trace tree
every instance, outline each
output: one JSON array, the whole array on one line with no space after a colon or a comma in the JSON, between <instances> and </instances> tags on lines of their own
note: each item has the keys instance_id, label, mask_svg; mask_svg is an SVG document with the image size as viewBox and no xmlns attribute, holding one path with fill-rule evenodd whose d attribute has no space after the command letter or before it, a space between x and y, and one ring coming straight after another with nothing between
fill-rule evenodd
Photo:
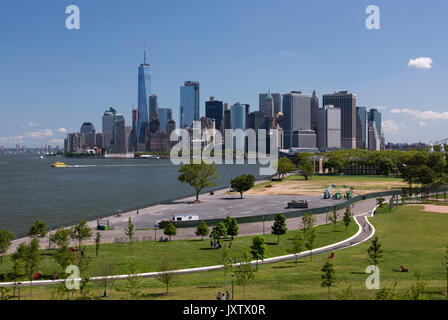
<instances>
[{"instance_id":1,"label":"tree","mask_svg":"<svg viewBox=\"0 0 448 320\"><path fill-rule=\"evenodd\" d=\"M222 254L223 267L224 275L224 287L225 289L226 285L227 274L232 271L233 267L233 265L231 259L232 257L231 250L230 248L226 246L223 251Z\"/></svg>"},{"instance_id":2,"label":"tree","mask_svg":"<svg viewBox=\"0 0 448 320\"><path fill-rule=\"evenodd\" d=\"M98 257L99 251L101 240L101 233L99 232L96 233L95 242L95 249L96 257Z\"/></svg>"},{"instance_id":3,"label":"tree","mask_svg":"<svg viewBox=\"0 0 448 320\"><path fill-rule=\"evenodd\" d=\"M427 284L426 282L422 280L421 273L417 271L414 274L418 282L414 285L412 285L410 291L406 293L406 296L411 300L426 300L426 294Z\"/></svg>"},{"instance_id":4,"label":"tree","mask_svg":"<svg viewBox=\"0 0 448 320\"><path fill-rule=\"evenodd\" d=\"M196 202L199 202L199 195L202 190L207 187L211 187L216 186L215 180L220 177L218 173L217 174L215 163L207 164L201 160L201 164L184 164L180 167L179 172L178 180L183 183L187 183L191 185L196 191Z\"/></svg>"},{"instance_id":5,"label":"tree","mask_svg":"<svg viewBox=\"0 0 448 320\"><path fill-rule=\"evenodd\" d=\"M291 242L291 246L288 251L290 253L295 255L296 259L295 262L297 267L298 261L298 255L303 251L304 247L304 243L302 235L300 233L296 233L293 237Z\"/></svg>"},{"instance_id":6,"label":"tree","mask_svg":"<svg viewBox=\"0 0 448 320\"><path fill-rule=\"evenodd\" d=\"M336 231L336 227L338 216L338 214L335 206L333 212L330 216L329 219L333 224L334 230L333 229L334 233Z\"/></svg>"},{"instance_id":7,"label":"tree","mask_svg":"<svg viewBox=\"0 0 448 320\"><path fill-rule=\"evenodd\" d=\"M234 237L238 235L238 230L239 228L236 219L233 219L228 216L224 221L227 231L227 236L231 236L231 240L233 241Z\"/></svg>"},{"instance_id":8,"label":"tree","mask_svg":"<svg viewBox=\"0 0 448 320\"><path fill-rule=\"evenodd\" d=\"M255 236L252 240L252 244L250 248L252 257L257 260L256 267L257 272L258 270L258 260L263 260L265 257L266 246L264 242L264 238L260 236Z\"/></svg>"},{"instance_id":9,"label":"tree","mask_svg":"<svg viewBox=\"0 0 448 320\"><path fill-rule=\"evenodd\" d=\"M124 232L127 237L128 237L130 243L131 242L132 242L134 234L135 234L135 227L132 221L131 217L129 217L128 220L128 226L125 228Z\"/></svg>"},{"instance_id":10,"label":"tree","mask_svg":"<svg viewBox=\"0 0 448 320\"><path fill-rule=\"evenodd\" d=\"M59 248L60 248L64 246L68 246L68 245L72 231L72 229L66 229L62 227L57 230L57 231L50 235L49 240L53 243Z\"/></svg>"},{"instance_id":11,"label":"tree","mask_svg":"<svg viewBox=\"0 0 448 320\"><path fill-rule=\"evenodd\" d=\"M243 193L246 191L250 190L254 185L255 181L255 177L250 174L246 174L248 175L242 175L235 178L231 180L231 188L236 191L240 193L241 200L243 197Z\"/></svg>"},{"instance_id":12,"label":"tree","mask_svg":"<svg viewBox=\"0 0 448 320\"><path fill-rule=\"evenodd\" d=\"M344 214L343 221L343 222L345 226L345 231L347 231L349 224L350 226L352 214L351 213L349 206L347 206Z\"/></svg>"},{"instance_id":13,"label":"tree","mask_svg":"<svg viewBox=\"0 0 448 320\"><path fill-rule=\"evenodd\" d=\"M286 176L284 175L293 171L295 167L293 163L288 159L290 158L283 157L279 159L278 160L278 166L277 170L280 178Z\"/></svg>"},{"instance_id":14,"label":"tree","mask_svg":"<svg viewBox=\"0 0 448 320\"><path fill-rule=\"evenodd\" d=\"M312 156L310 152L305 152L303 153L299 153L297 157L297 164L298 168L306 180L314 173L314 166L310 158Z\"/></svg>"},{"instance_id":15,"label":"tree","mask_svg":"<svg viewBox=\"0 0 448 320\"><path fill-rule=\"evenodd\" d=\"M279 245L279 241L280 235L282 235L286 233L287 229L285 220L286 220L285 216L282 214L280 213L275 216L275 217L273 226L271 227L272 231L270 232L274 235L277 235L278 239L278 243Z\"/></svg>"},{"instance_id":16,"label":"tree","mask_svg":"<svg viewBox=\"0 0 448 320\"><path fill-rule=\"evenodd\" d=\"M331 261L327 261L323 267L322 266L321 273L322 271L321 278L322 282L321 283L321 287L327 287L328 289L328 298L330 301L331 297L330 292L330 288L335 286L336 279L335 274L335 270Z\"/></svg>"},{"instance_id":17,"label":"tree","mask_svg":"<svg viewBox=\"0 0 448 320\"><path fill-rule=\"evenodd\" d=\"M128 293L132 299L136 298L140 295L141 291L140 289L141 285L142 279L141 275L139 274L140 270L140 266L139 261L135 258L133 258L128 265L129 275L127 279L127 284L124 289L124 291Z\"/></svg>"},{"instance_id":18,"label":"tree","mask_svg":"<svg viewBox=\"0 0 448 320\"><path fill-rule=\"evenodd\" d=\"M246 299L246 283L250 280L254 279L255 276L251 265L251 261L248 253L244 251L243 257L239 260L240 262L238 266L236 267L235 272L238 284L243 285L243 299Z\"/></svg>"},{"instance_id":19,"label":"tree","mask_svg":"<svg viewBox=\"0 0 448 320\"><path fill-rule=\"evenodd\" d=\"M209 233L209 229L205 221L203 219L202 221L197 227L197 229L195 233L197 236L201 236L201 240L203 240L203 237L208 235Z\"/></svg>"},{"instance_id":20,"label":"tree","mask_svg":"<svg viewBox=\"0 0 448 320\"><path fill-rule=\"evenodd\" d=\"M177 230L173 223L170 220L166 226L165 226L164 230L164 234L169 236L169 240L171 241L171 236L175 236L177 234Z\"/></svg>"},{"instance_id":21,"label":"tree","mask_svg":"<svg viewBox=\"0 0 448 320\"><path fill-rule=\"evenodd\" d=\"M315 237L316 237L315 233L315 229L311 228L310 228L306 230L304 234L305 242L305 246L309 251L310 249L310 256L312 262L312 252L314 245Z\"/></svg>"},{"instance_id":22,"label":"tree","mask_svg":"<svg viewBox=\"0 0 448 320\"><path fill-rule=\"evenodd\" d=\"M384 205L385 199L383 197L379 197L377 198L376 199L377 204L380 208Z\"/></svg>"},{"instance_id":23,"label":"tree","mask_svg":"<svg viewBox=\"0 0 448 320\"><path fill-rule=\"evenodd\" d=\"M217 240L219 240L227 235L227 230L226 226L224 222L220 222L213 226L212 232L210 234L210 238Z\"/></svg>"},{"instance_id":24,"label":"tree","mask_svg":"<svg viewBox=\"0 0 448 320\"><path fill-rule=\"evenodd\" d=\"M4 263L3 262L3 254L4 256L7 252L11 244L11 242L15 237L15 235L11 232L8 230L0 230L0 264Z\"/></svg>"},{"instance_id":25,"label":"tree","mask_svg":"<svg viewBox=\"0 0 448 320\"><path fill-rule=\"evenodd\" d=\"M34 223L34 224L29 227L29 236L33 237L31 238L36 238L40 239L44 237L47 233L46 225L45 222L42 222L38 220L37 219Z\"/></svg>"},{"instance_id":26,"label":"tree","mask_svg":"<svg viewBox=\"0 0 448 320\"><path fill-rule=\"evenodd\" d=\"M78 241L78 249L81 250L82 241L89 239L92 235L92 231L90 227L88 227L87 222L88 221L84 220L77 225L73 228L71 236L74 240Z\"/></svg>"},{"instance_id":27,"label":"tree","mask_svg":"<svg viewBox=\"0 0 448 320\"><path fill-rule=\"evenodd\" d=\"M165 284L166 288L166 293L164 294L168 295L169 286L173 281L175 277L175 273L172 271L176 269L175 268L174 266L170 264L166 258L163 258L160 266L159 269L158 276L157 274L156 279Z\"/></svg>"},{"instance_id":28,"label":"tree","mask_svg":"<svg viewBox=\"0 0 448 320\"><path fill-rule=\"evenodd\" d=\"M21 243L17 249L15 253L13 253L11 257L13 261L13 263L21 268L23 267L25 274L28 278L30 282L30 296L32 293L32 282L35 268L39 265L40 261L39 245L39 241L37 238L33 238L29 244Z\"/></svg>"},{"instance_id":29,"label":"tree","mask_svg":"<svg viewBox=\"0 0 448 320\"><path fill-rule=\"evenodd\" d=\"M377 236L373 239L371 244L367 251L368 255L368 262L376 266L380 263L380 260L383 255L383 250Z\"/></svg>"},{"instance_id":30,"label":"tree","mask_svg":"<svg viewBox=\"0 0 448 320\"><path fill-rule=\"evenodd\" d=\"M109 260L102 263L99 267L99 275L102 279L98 282L103 288L104 286L104 292L103 297L108 297L112 292L114 286L115 280L114 278L110 277L110 276L114 274L117 266L117 262L113 260Z\"/></svg>"},{"instance_id":31,"label":"tree","mask_svg":"<svg viewBox=\"0 0 448 320\"><path fill-rule=\"evenodd\" d=\"M57 251L53 256L54 260L61 266L62 270L63 274L68 266L72 264L75 259L75 253L69 248L67 244L62 244Z\"/></svg>"},{"instance_id":32,"label":"tree","mask_svg":"<svg viewBox=\"0 0 448 320\"><path fill-rule=\"evenodd\" d=\"M302 224L301 228L304 233L309 229L310 229L313 227L315 220L314 216L309 212L308 212L304 214L301 219L302 220Z\"/></svg>"}]
</instances>

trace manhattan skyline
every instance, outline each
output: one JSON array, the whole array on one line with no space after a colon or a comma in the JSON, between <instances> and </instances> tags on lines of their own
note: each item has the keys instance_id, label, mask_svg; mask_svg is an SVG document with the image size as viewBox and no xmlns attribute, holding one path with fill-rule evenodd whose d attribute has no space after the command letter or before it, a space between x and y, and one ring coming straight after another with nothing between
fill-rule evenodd
<instances>
[{"instance_id":1,"label":"manhattan skyline","mask_svg":"<svg viewBox=\"0 0 448 320\"><path fill-rule=\"evenodd\" d=\"M428 142L448 137L443 133L448 117L446 110L447 93L444 89L448 67L445 54L448 44L443 38L443 31L448 24L442 15L448 5L441 1L433 1L431 6L422 6L417 3L376 1L351 1L335 3L328 1L305 2L284 0L276 2L263 1L240 3L224 3L205 1L190 3L175 1L163 3L152 1L136 1L129 5L114 1L73 1L25 3L9 1L0 5L0 32L5 46L1 53L0 95L0 144L11 148L17 143L36 148L43 144L61 145L66 133L78 131L83 122L92 122L96 128L101 128L101 116L107 106L115 107L123 113L127 123L131 121L131 106L137 107L137 68L143 61L143 43L148 42L148 62L152 68L151 93L158 94L159 108L172 108L174 121L179 119L179 88L187 81L200 81L200 116L205 115L205 102L212 96L231 105L237 102L250 104L252 112L258 109L258 94L268 91L286 93L296 89L310 95L315 89L322 106L322 95L339 90L347 90L357 95L357 105L377 109L382 113L384 134L387 142ZM368 30L365 26L365 7L374 3L381 9L381 30ZM69 31L65 27L65 6L78 4L81 14L81 29ZM429 57L432 63L420 58Z\"/></svg>"}]
</instances>

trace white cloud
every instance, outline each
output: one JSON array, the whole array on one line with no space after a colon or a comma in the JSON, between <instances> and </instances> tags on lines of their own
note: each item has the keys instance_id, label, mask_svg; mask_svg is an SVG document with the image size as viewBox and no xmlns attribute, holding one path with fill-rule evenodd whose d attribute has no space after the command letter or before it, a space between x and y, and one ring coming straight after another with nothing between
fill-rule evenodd
<instances>
[{"instance_id":1,"label":"white cloud","mask_svg":"<svg viewBox=\"0 0 448 320\"><path fill-rule=\"evenodd\" d=\"M421 126L425 126L428 124L426 122L422 121L421 120L418 124Z\"/></svg>"},{"instance_id":2,"label":"white cloud","mask_svg":"<svg viewBox=\"0 0 448 320\"><path fill-rule=\"evenodd\" d=\"M21 125L21 128L34 127L39 126L38 124L32 121L29 121L27 124L23 125Z\"/></svg>"},{"instance_id":3,"label":"white cloud","mask_svg":"<svg viewBox=\"0 0 448 320\"><path fill-rule=\"evenodd\" d=\"M55 131L62 133L66 133L67 131L67 129L65 128L59 128Z\"/></svg>"},{"instance_id":4,"label":"white cloud","mask_svg":"<svg viewBox=\"0 0 448 320\"><path fill-rule=\"evenodd\" d=\"M52 137L53 135L53 131L50 129L43 129L45 130L31 131L30 131L24 134L26 138L41 139L47 137Z\"/></svg>"},{"instance_id":5,"label":"white cloud","mask_svg":"<svg viewBox=\"0 0 448 320\"><path fill-rule=\"evenodd\" d=\"M391 120L384 120L386 121L382 121L382 130L386 133L398 134L400 129L407 127L402 123L396 123L395 121Z\"/></svg>"},{"instance_id":6,"label":"white cloud","mask_svg":"<svg viewBox=\"0 0 448 320\"><path fill-rule=\"evenodd\" d=\"M433 60L429 57L421 57L414 59L410 59L408 63L408 67L412 67L416 69L428 69L432 68L432 66Z\"/></svg>"},{"instance_id":7,"label":"white cloud","mask_svg":"<svg viewBox=\"0 0 448 320\"><path fill-rule=\"evenodd\" d=\"M53 139L49 141L49 143L54 144L63 144L64 142L64 140L62 139Z\"/></svg>"},{"instance_id":8,"label":"white cloud","mask_svg":"<svg viewBox=\"0 0 448 320\"><path fill-rule=\"evenodd\" d=\"M437 112L429 110L423 111L422 111L411 109L403 108L405 109L393 109L389 112L394 113L402 113L410 115L420 119L427 120L432 120L437 119L448 120L448 112Z\"/></svg>"}]
</instances>

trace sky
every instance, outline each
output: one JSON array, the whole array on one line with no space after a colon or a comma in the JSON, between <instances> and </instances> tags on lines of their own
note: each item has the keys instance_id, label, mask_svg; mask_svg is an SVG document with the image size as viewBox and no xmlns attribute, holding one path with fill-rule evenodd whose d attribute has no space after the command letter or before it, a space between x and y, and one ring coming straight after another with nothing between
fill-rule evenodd
<instances>
[{"instance_id":1,"label":"sky","mask_svg":"<svg viewBox=\"0 0 448 320\"><path fill-rule=\"evenodd\" d=\"M132 106L137 107L137 69L143 58L144 41L148 42L148 60L152 67L152 92L159 95L159 108L172 108L177 123L178 119L180 88L186 80L200 81L201 116L209 96L229 103L249 103L252 111L258 110L258 94L269 90L281 93L297 90L310 94L316 89L321 103L323 94L341 90L349 90L357 95L357 106L377 107L381 111L386 142L428 142L447 138L448 110L447 12L448 0L417 1L413 0L317 0L313 1L295 0L191 0L135 0L129 1L107 0L1 0L0 7L0 145L13 148L16 143L31 147L39 147L43 144L62 145L67 132L77 132L84 121L92 122L101 132L101 119L105 109L111 105L125 115L126 123L130 125ZM66 29L66 8L74 4L80 9L80 30ZM366 29L367 5L376 5L380 11L380 29Z\"/></svg>"}]
</instances>

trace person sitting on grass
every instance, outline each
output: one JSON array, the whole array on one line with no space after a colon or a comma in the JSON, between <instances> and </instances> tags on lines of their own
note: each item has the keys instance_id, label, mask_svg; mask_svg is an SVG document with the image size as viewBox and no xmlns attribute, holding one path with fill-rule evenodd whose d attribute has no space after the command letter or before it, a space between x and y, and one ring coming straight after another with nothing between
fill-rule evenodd
<instances>
[{"instance_id":1,"label":"person sitting on grass","mask_svg":"<svg viewBox=\"0 0 448 320\"><path fill-rule=\"evenodd\" d=\"M402 265L401 266L401 272L409 272L408 268Z\"/></svg>"}]
</instances>

